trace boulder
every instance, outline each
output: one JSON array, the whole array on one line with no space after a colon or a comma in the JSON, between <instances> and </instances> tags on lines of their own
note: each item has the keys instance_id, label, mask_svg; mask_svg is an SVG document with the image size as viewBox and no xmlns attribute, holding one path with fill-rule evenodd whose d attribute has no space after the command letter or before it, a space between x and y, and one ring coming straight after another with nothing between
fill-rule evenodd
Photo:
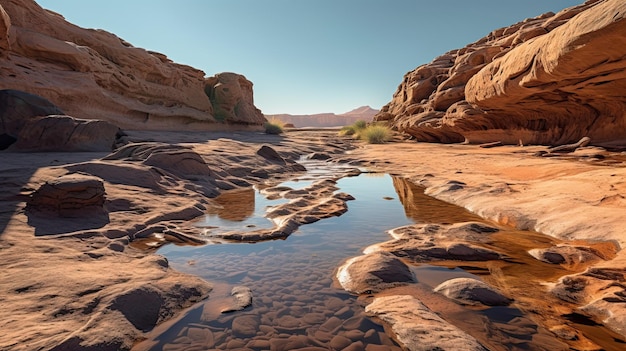
<instances>
[{"instance_id":1,"label":"boulder","mask_svg":"<svg viewBox=\"0 0 626 351\"><path fill-rule=\"evenodd\" d=\"M21 130L17 138L17 142L11 147L16 150L27 151L110 151L114 148L118 141L121 131L118 127L106 121L96 120L77 119L70 116L58 115L49 115L49 116L33 118L27 121Z\"/></svg>"},{"instance_id":2,"label":"boulder","mask_svg":"<svg viewBox=\"0 0 626 351\"><path fill-rule=\"evenodd\" d=\"M376 297L371 304L367 305L365 309L368 315L379 319L385 324L390 327L397 339L405 349L413 351L434 350L445 350L486 351L487 349L471 336L440 317L415 298L408 295L391 295L393 296Z\"/></svg>"},{"instance_id":3,"label":"boulder","mask_svg":"<svg viewBox=\"0 0 626 351\"><path fill-rule=\"evenodd\" d=\"M459 303L467 305L505 306L510 304L511 300L503 295L494 288L479 280L471 278L456 278L445 281L433 289L434 291L440 293L449 298Z\"/></svg>"},{"instance_id":4,"label":"boulder","mask_svg":"<svg viewBox=\"0 0 626 351\"><path fill-rule=\"evenodd\" d=\"M262 145L257 152L257 156L258 155L273 163L284 164L286 163L285 159L278 154L272 147L266 145Z\"/></svg>"},{"instance_id":5,"label":"boulder","mask_svg":"<svg viewBox=\"0 0 626 351\"><path fill-rule=\"evenodd\" d=\"M111 151L118 142L122 134L121 130L116 126L108 122L90 119L79 119L64 115L60 109L48 100L40 96L17 90L0 90L0 150L10 148L21 151Z\"/></svg>"},{"instance_id":6,"label":"boulder","mask_svg":"<svg viewBox=\"0 0 626 351\"><path fill-rule=\"evenodd\" d=\"M78 174L69 174L46 182L34 191L27 203L27 209L50 210L57 213L61 216L67 215L77 211L83 211L91 209L101 209L105 201L105 190L102 179L97 177Z\"/></svg>"},{"instance_id":7,"label":"boulder","mask_svg":"<svg viewBox=\"0 0 626 351\"><path fill-rule=\"evenodd\" d=\"M399 259L393 255L385 252L376 252L368 255L355 257L348 260L338 269L337 278L340 285L346 290L357 294L374 293L397 286L405 285L416 282L415 278L408 266Z\"/></svg>"},{"instance_id":8,"label":"boulder","mask_svg":"<svg viewBox=\"0 0 626 351\"><path fill-rule=\"evenodd\" d=\"M40 96L17 90L6 89L0 91L0 134L7 135L17 138L19 133L27 122L34 117L52 115L62 115L63 111L46 99Z\"/></svg>"},{"instance_id":9,"label":"boulder","mask_svg":"<svg viewBox=\"0 0 626 351\"><path fill-rule=\"evenodd\" d=\"M441 142L468 142L478 144L500 141L505 144L536 144L559 145L573 143L588 136L595 145L623 140L626 126L626 98L620 92L626 88L626 38L622 35L626 30L626 3L620 0L601 1L588 1L555 14L549 13L517 23L508 27L495 30L485 37L460 49L453 50L406 74L391 101L381 109L375 120L392 120L396 129L414 136L418 141Z\"/></svg>"}]
</instances>

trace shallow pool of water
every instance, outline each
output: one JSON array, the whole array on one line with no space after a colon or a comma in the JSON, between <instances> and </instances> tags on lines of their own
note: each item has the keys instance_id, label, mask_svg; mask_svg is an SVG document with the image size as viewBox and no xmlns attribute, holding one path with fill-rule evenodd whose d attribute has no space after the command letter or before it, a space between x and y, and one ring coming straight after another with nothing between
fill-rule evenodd
<instances>
[{"instance_id":1,"label":"shallow pool of water","mask_svg":"<svg viewBox=\"0 0 626 351\"><path fill-rule=\"evenodd\" d=\"M401 179L382 174L367 173L357 177L342 178L338 182L339 190L353 195L355 200L348 202L348 212L343 215L303 226L285 240L262 242L253 244L223 243L198 247L166 245L157 252L167 257L173 269L199 276L216 284L208 301L198 305L178 321L173 321L157 328L146 342L137 345L136 350L193 350L246 348L256 350L314 347L341 349L349 346L362 349L369 345L379 345L375 350L401 350L379 325L364 315L362 302L333 285L334 271L345 259L359 255L368 245L390 240L387 230L413 223L452 223L482 220L463 209L426 196L416 187ZM550 246L554 239L531 232L526 240L507 239L517 244L511 246L505 238L507 232L499 232L490 243L495 248L516 250L510 262L465 265L459 262L444 262L415 265L412 269L419 282L409 293L416 295L428 306L473 335L494 350L549 350L562 348L563 344L515 307L476 309L462 307L432 292L432 288L446 280L457 277L480 277L491 283L499 284L498 277L516 273L519 278L505 281L515 289L524 290L524 282L535 289L526 279L536 268L544 278L562 275L567 272L532 259L525 252L525 244ZM226 194L216 200L221 208L209 214L199 225L211 230L247 231L258 226L272 224L263 217L266 208L285 200L269 200L257 189L246 189ZM253 293L253 305L242 311L225 314L219 314L220 307L229 300L230 288L239 285L249 287ZM302 188L329 174L316 170L298 179L279 185L294 188ZM514 230L512 235L527 235ZM546 293L536 291L533 296Z\"/></svg>"}]
</instances>

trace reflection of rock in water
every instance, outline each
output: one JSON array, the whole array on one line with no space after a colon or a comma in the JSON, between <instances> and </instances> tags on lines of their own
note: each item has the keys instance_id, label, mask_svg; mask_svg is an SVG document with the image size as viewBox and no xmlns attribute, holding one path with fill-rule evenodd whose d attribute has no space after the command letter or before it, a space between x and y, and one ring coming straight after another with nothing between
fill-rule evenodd
<instances>
[{"instance_id":1,"label":"reflection of rock in water","mask_svg":"<svg viewBox=\"0 0 626 351\"><path fill-rule=\"evenodd\" d=\"M220 218L233 221L243 221L254 214L255 206L255 193L253 188L245 188L243 189L224 192L213 200L220 206L214 211Z\"/></svg>"},{"instance_id":2,"label":"reflection of rock in water","mask_svg":"<svg viewBox=\"0 0 626 351\"><path fill-rule=\"evenodd\" d=\"M424 189L405 178L399 177L392 177L394 187L405 210L406 216L418 222L435 223L450 223L472 221L480 221L481 218L461 207L447 203L424 194Z\"/></svg>"}]
</instances>

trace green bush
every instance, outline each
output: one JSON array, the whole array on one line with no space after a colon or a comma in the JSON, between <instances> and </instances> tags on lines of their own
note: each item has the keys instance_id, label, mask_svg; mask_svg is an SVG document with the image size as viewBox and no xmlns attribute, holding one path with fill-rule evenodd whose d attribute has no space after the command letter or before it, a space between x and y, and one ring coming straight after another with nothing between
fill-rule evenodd
<instances>
[{"instance_id":1,"label":"green bush","mask_svg":"<svg viewBox=\"0 0 626 351\"><path fill-rule=\"evenodd\" d=\"M367 128L367 122L363 120L358 120L353 123L353 126L356 131L361 130Z\"/></svg>"},{"instance_id":2,"label":"green bush","mask_svg":"<svg viewBox=\"0 0 626 351\"><path fill-rule=\"evenodd\" d=\"M360 138L368 143L373 144L380 144L391 140L392 136L392 132L388 127L380 125L372 125L364 129L360 134Z\"/></svg>"},{"instance_id":3,"label":"green bush","mask_svg":"<svg viewBox=\"0 0 626 351\"><path fill-rule=\"evenodd\" d=\"M346 126L342 127L339 133L340 135L344 135L353 136L356 138L360 138L359 133L360 135L360 132L367 128L367 122L363 120L357 120L351 125Z\"/></svg>"},{"instance_id":4,"label":"green bush","mask_svg":"<svg viewBox=\"0 0 626 351\"><path fill-rule=\"evenodd\" d=\"M353 135L355 134L355 130L353 126L343 126L339 132L340 135L349 135L347 136Z\"/></svg>"},{"instance_id":5,"label":"green bush","mask_svg":"<svg viewBox=\"0 0 626 351\"><path fill-rule=\"evenodd\" d=\"M284 124L281 121L277 120L270 120L270 121L264 123L265 133L268 134L275 134L275 135L283 133L283 128Z\"/></svg>"}]
</instances>

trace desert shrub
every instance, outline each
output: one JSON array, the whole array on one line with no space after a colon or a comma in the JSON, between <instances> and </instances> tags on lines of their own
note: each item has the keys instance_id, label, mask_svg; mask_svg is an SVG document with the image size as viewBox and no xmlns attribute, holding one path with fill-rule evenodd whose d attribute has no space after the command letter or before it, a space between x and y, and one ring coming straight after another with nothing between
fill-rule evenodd
<instances>
[{"instance_id":1,"label":"desert shrub","mask_svg":"<svg viewBox=\"0 0 626 351\"><path fill-rule=\"evenodd\" d=\"M392 134L391 130L387 127L382 125L371 125L366 128L360 133L360 138L368 143L373 144L380 144L385 142L391 140Z\"/></svg>"},{"instance_id":2,"label":"desert shrub","mask_svg":"<svg viewBox=\"0 0 626 351\"><path fill-rule=\"evenodd\" d=\"M284 125L282 121L274 119L267 121L264 125L265 133L268 134L279 134L283 133L283 131Z\"/></svg>"},{"instance_id":3,"label":"desert shrub","mask_svg":"<svg viewBox=\"0 0 626 351\"><path fill-rule=\"evenodd\" d=\"M353 123L353 128L354 126L355 130L361 130L367 128L367 122L363 120L358 120Z\"/></svg>"},{"instance_id":4,"label":"desert shrub","mask_svg":"<svg viewBox=\"0 0 626 351\"><path fill-rule=\"evenodd\" d=\"M349 135L347 136L353 135L355 134L355 130L353 126L345 126L341 128L339 132L340 135Z\"/></svg>"},{"instance_id":5,"label":"desert shrub","mask_svg":"<svg viewBox=\"0 0 626 351\"><path fill-rule=\"evenodd\" d=\"M340 130L339 134L341 135L345 135L354 136L355 138L359 138L360 136L360 132L367 128L367 122L363 120L357 120L359 121L355 121L352 125L345 126Z\"/></svg>"}]
</instances>

